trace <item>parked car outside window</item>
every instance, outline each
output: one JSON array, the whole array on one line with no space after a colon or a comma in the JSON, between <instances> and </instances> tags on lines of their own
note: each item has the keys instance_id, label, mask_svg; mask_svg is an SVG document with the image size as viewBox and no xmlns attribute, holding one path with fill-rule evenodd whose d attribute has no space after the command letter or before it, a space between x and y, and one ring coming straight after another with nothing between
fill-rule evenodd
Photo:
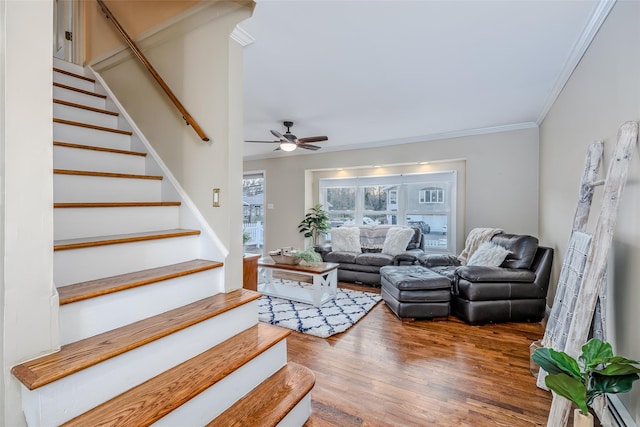
<instances>
[{"instance_id":1,"label":"parked car outside window","mask_svg":"<svg viewBox=\"0 0 640 427\"><path fill-rule=\"evenodd\" d=\"M423 234L429 234L431 230L430 226L426 223L423 221L407 221L408 225L411 226L417 227L421 230Z\"/></svg>"}]
</instances>

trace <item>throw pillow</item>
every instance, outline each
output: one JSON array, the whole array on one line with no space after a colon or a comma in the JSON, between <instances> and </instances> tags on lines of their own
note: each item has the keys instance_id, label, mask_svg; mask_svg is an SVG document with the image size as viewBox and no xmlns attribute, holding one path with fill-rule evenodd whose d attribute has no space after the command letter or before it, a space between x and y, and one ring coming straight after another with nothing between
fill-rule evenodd
<instances>
[{"instance_id":1,"label":"throw pillow","mask_svg":"<svg viewBox=\"0 0 640 427\"><path fill-rule=\"evenodd\" d=\"M407 246L411 239L414 233L414 230L410 228L400 227L390 227L385 238L382 250L382 253L395 256L406 251Z\"/></svg>"},{"instance_id":2,"label":"throw pillow","mask_svg":"<svg viewBox=\"0 0 640 427\"><path fill-rule=\"evenodd\" d=\"M331 241L332 251L343 252L361 252L360 239L360 231L358 227L343 227L345 226L334 229L331 230Z\"/></svg>"},{"instance_id":3,"label":"throw pillow","mask_svg":"<svg viewBox=\"0 0 640 427\"><path fill-rule=\"evenodd\" d=\"M465 265L472 266L482 266L497 267L501 265L510 252L506 248L491 242L485 242L479 246L475 252L474 251Z\"/></svg>"}]
</instances>

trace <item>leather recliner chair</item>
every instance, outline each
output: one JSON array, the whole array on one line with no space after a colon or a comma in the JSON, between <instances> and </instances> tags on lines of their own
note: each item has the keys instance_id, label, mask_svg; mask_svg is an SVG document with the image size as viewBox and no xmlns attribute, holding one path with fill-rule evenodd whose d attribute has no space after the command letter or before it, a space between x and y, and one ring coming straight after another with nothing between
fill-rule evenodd
<instances>
[{"instance_id":1,"label":"leather recliner chair","mask_svg":"<svg viewBox=\"0 0 640 427\"><path fill-rule=\"evenodd\" d=\"M462 265L457 257L448 255L426 255L419 259L420 264L449 278L452 284L451 312L472 325L494 322L525 321L538 322L545 317L546 300L553 258L553 248L539 246L537 238L525 235L499 234L491 238L492 242L508 249L510 253L500 267L470 266Z\"/></svg>"}]
</instances>

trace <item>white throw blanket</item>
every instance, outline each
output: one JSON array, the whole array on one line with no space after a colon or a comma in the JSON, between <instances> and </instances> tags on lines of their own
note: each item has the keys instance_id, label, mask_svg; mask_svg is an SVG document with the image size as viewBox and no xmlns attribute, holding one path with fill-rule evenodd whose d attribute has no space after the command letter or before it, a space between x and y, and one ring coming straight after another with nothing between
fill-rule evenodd
<instances>
[{"instance_id":1,"label":"white throw blanket","mask_svg":"<svg viewBox=\"0 0 640 427\"><path fill-rule=\"evenodd\" d=\"M493 228L473 228L470 232L466 239L465 248L458 257L458 258L462 265L465 265L467 261L482 243L489 241L496 235L503 233L503 229Z\"/></svg>"}]
</instances>

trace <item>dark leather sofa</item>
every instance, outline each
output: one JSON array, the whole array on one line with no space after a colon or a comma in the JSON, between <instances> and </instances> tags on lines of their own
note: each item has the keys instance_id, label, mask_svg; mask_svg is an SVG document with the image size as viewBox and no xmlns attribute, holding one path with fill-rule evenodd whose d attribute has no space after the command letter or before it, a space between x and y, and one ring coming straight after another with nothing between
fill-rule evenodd
<instances>
[{"instance_id":1,"label":"dark leather sofa","mask_svg":"<svg viewBox=\"0 0 640 427\"><path fill-rule=\"evenodd\" d=\"M545 317L546 300L553 258L553 248L538 246L538 239L531 236L507 234L497 234L490 241L509 250L509 254L500 267L470 266L462 265L457 257L449 255L425 255L419 259L419 264L451 279L452 289L451 312L470 324L480 324L492 322L525 321L538 322Z\"/></svg>"},{"instance_id":2,"label":"dark leather sofa","mask_svg":"<svg viewBox=\"0 0 640 427\"><path fill-rule=\"evenodd\" d=\"M396 265L413 264L420 256L424 255L424 236L419 227L412 227L414 233L404 253L397 255L390 255L379 252L390 225L363 225L358 226L360 230L361 252L355 252L333 251L330 243L317 247L316 251L320 253L324 262L338 263L338 281L360 283L375 286L380 286L380 268L389 265Z\"/></svg>"}]
</instances>

